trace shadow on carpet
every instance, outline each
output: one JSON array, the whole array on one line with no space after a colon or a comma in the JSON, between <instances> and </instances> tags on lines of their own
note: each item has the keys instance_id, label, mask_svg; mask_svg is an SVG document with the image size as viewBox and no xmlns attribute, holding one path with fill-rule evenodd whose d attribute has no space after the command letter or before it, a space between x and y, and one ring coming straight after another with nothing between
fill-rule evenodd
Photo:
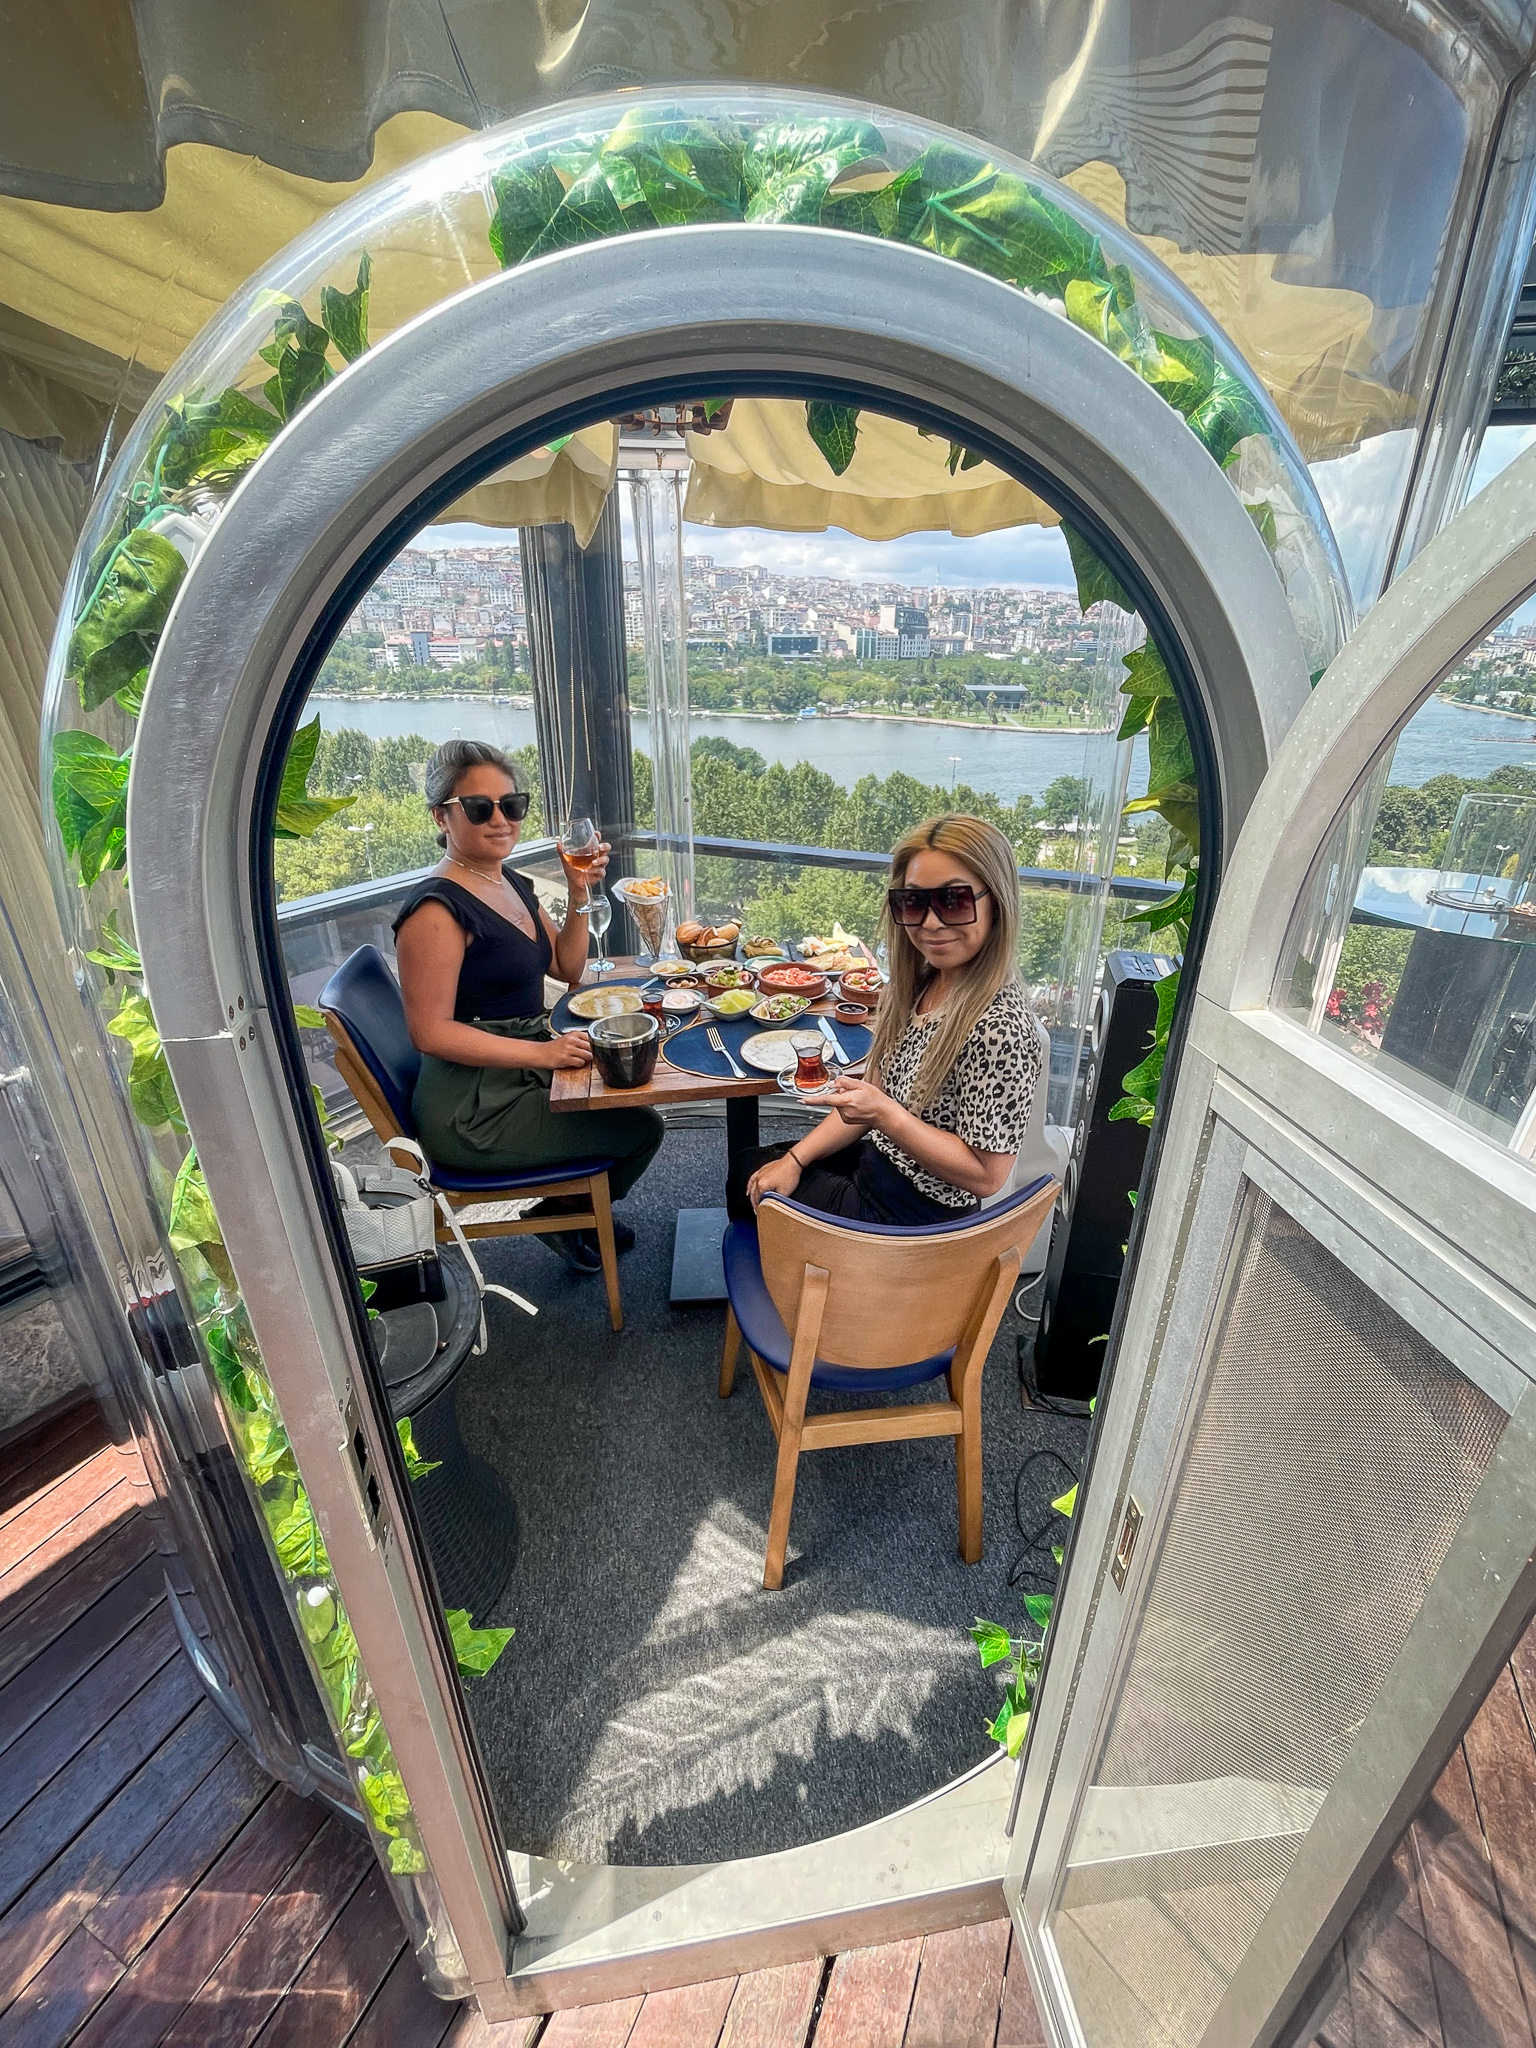
<instances>
[{"instance_id":1,"label":"shadow on carpet","mask_svg":"<svg viewBox=\"0 0 1536 2048\"><path fill-rule=\"evenodd\" d=\"M489 1351L462 1371L457 1405L465 1442L506 1480L521 1519L517 1564L496 1612L476 1621L514 1624L518 1634L492 1674L467 1689L509 1846L559 1858L641 1864L695 1863L789 1848L873 1820L930 1792L992 1753L983 1725L998 1703L999 1675L981 1672L967 1629L976 1615L1016 1623L1023 1609L1008 1572L1022 1545L1015 1517L1015 1475L1030 1452L1048 1447L1078 1470L1086 1437L1082 1424L1020 1409L1014 1360L1017 1319L1011 1308L989 1358L984 1385L985 1559L972 1568L959 1561L953 1443L948 1439L815 1451L801 1461L784 1590L766 1594L760 1585L774 1462L773 1437L745 1360L730 1401L715 1393L724 1309L672 1310L667 1301L674 1212L721 1201L725 1140L718 1130L672 1132L646 1180L620 1208L640 1240L621 1262L626 1330L609 1330L600 1280L575 1278L536 1240L487 1240L478 1246L488 1277L524 1290L542 1309L532 1320L491 1297ZM1021 1525L1038 1526L1065 1481L1060 1463L1044 1458L1025 1476ZM813 1397L813 1405L848 1405L851 1396Z\"/></svg>"}]
</instances>

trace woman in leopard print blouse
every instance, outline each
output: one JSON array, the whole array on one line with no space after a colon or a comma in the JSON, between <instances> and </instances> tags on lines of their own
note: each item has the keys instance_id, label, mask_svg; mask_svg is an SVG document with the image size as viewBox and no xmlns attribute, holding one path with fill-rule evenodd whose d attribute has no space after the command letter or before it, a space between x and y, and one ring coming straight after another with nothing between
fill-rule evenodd
<instances>
[{"instance_id":1,"label":"woman in leopard print blouse","mask_svg":"<svg viewBox=\"0 0 1536 2048\"><path fill-rule=\"evenodd\" d=\"M894 851L885 922L891 965L864 1080L839 1075L828 1099L833 1110L807 1138L745 1154L733 1172L727 1198L734 1215L748 1216L766 1193L783 1194L833 1214L897 1225L953 1220L1004 1186L1023 1141L1041 1066L1039 1042L1015 968L1019 897L1013 849L996 827L972 817L952 814L926 821Z\"/></svg>"}]
</instances>

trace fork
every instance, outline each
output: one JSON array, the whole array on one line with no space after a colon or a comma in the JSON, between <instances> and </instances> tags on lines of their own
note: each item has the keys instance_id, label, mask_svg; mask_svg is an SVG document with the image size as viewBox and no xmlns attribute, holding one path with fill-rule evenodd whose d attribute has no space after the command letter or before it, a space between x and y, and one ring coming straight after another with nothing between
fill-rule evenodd
<instances>
[{"instance_id":1,"label":"fork","mask_svg":"<svg viewBox=\"0 0 1536 2048\"><path fill-rule=\"evenodd\" d=\"M725 1058L733 1074L737 1079L744 1080L748 1078L732 1054L724 1045L718 1027L712 1025L706 1028L706 1039L712 1049Z\"/></svg>"}]
</instances>

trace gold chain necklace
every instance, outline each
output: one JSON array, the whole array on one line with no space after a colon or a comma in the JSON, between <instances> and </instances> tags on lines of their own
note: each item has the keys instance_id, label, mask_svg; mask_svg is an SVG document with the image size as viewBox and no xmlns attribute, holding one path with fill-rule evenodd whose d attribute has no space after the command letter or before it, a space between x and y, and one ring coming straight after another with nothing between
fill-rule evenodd
<instances>
[{"instance_id":1,"label":"gold chain necklace","mask_svg":"<svg viewBox=\"0 0 1536 2048\"><path fill-rule=\"evenodd\" d=\"M499 867L494 877L450 854L447 858L450 864L457 865L486 883L504 882L506 878Z\"/></svg>"}]
</instances>

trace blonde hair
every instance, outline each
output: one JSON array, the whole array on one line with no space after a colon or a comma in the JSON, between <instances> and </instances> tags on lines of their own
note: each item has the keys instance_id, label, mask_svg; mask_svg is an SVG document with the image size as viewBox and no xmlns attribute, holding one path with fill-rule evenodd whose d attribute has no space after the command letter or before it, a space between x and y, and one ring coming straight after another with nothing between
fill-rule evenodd
<instances>
[{"instance_id":1,"label":"blonde hair","mask_svg":"<svg viewBox=\"0 0 1536 2048\"><path fill-rule=\"evenodd\" d=\"M928 819L908 834L892 852L889 887L903 887L910 862L921 852L932 850L953 856L987 888L993 905L992 928L980 950L962 969L959 984L942 1009L920 1065L908 1107L918 1114L937 1097L963 1046L985 1010L1005 984L1015 980L1019 906L1016 860L1012 847L997 827L967 814L949 814ZM914 1016L916 1004L932 975L906 928L894 923L887 904L882 914L882 932L888 948L890 980L877 1011L870 1061L882 1080L895 1046Z\"/></svg>"}]
</instances>

